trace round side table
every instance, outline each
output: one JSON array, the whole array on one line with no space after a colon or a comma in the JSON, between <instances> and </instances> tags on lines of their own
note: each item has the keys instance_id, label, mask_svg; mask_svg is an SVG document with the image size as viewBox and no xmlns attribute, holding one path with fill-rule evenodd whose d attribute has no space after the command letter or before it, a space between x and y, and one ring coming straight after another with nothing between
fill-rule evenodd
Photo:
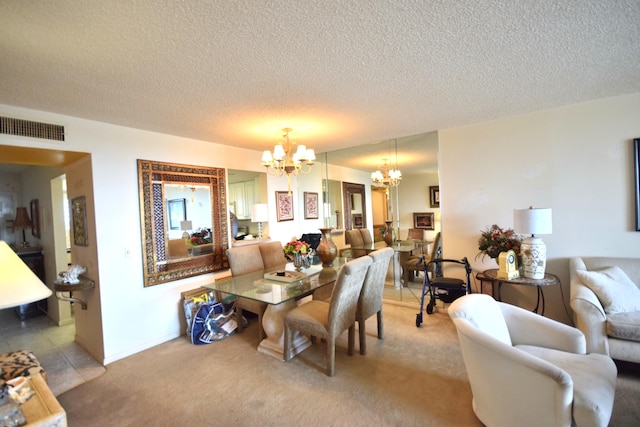
<instances>
[{"instance_id":1,"label":"round side table","mask_svg":"<svg viewBox=\"0 0 640 427\"><path fill-rule=\"evenodd\" d=\"M545 301L543 291L543 287L559 284L560 280L557 276L546 272L543 279L532 279L523 277L511 279L507 279L497 278L498 269L490 269L484 271L483 274L487 279L498 283L498 295L497 300L501 302L501 287L503 283L525 286L535 286L537 289L537 300L535 308L531 311L544 315L545 305Z\"/></svg>"}]
</instances>

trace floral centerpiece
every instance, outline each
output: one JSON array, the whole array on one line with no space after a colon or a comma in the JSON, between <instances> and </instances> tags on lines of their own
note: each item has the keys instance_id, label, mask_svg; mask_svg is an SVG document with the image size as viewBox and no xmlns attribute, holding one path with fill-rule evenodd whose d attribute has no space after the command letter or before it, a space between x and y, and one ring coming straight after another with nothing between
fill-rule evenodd
<instances>
[{"instance_id":1,"label":"floral centerpiece","mask_svg":"<svg viewBox=\"0 0 640 427\"><path fill-rule=\"evenodd\" d=\"M306 267L310 266L310 261L309 256L313 255L312 254L312 250L310 246L307 242L295 239L286 244L284 247L285 256L293 261L296 271L300 271L303 266Z\"/></svg>"},{"instance_id":2,"label":"floral centerpiece","mask_svg":"<svg viewBox=\"0 0 640 427\"><path fill-rule=\"evenodd\" d=\"M284 247L285 256L292 257L296 254L301 254L305 255L311 252L311 248L307 242L295 239L286 244Z\"/></svg>"},{"instance_id":3,"label":"floral centerpiece","mask_svg":"<svg viewBox=\"0 0 640 427\"><path fill-rule=\"evenodd\" d=\"M191 234L191 235L187 241L188 246L197 246L209 243L212 243L211 232L207 229L203 228Z\"/></svg>"},{"instance_id":4,"label":"floral centerpiece","mask_svg":"<svg viewBox=\"0 0 640 427\"><path fill-rule=\"evenodd\" d=\"M498 257L500 253L512 249L519 258L522 238L517 235L513 229L504 229L495 224L480 233L481 235L478 241L479 249L476 259L480 256L484 257L486 255L494 259Z\"/></svg>"}]
</instances>

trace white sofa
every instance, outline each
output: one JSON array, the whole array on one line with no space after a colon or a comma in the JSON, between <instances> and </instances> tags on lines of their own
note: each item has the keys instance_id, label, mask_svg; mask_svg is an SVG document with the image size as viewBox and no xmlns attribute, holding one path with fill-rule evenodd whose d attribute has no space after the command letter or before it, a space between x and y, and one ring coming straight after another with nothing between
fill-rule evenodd
<instances>
[{"instance_id":1,"label":"white sofa","mask_svg":"<svg viewBox=\"0 0 640 427\"><path fill-rule=\"evenodd\" d=\"M570 305L573 311L574 325L583 332L586 338L587 351L608 355L612 358L618 360L640 363L640 258L588 257L575 257L570 260ZM614 268L619 268L625 274L621 276L620 272L615 272Z\"/></svg>"}]
</instances>

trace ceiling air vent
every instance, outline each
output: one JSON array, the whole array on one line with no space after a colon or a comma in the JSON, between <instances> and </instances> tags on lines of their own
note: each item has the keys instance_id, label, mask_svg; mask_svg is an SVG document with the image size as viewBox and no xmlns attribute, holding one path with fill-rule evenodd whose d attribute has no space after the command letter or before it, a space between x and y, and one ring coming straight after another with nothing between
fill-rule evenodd
<instances>
[{"instance_id":1,"label":"ceiling air vent","mask_svg":"<svg viewBox=\"0 0 640 427\"><path fill-rule=\"evenodd\" d=\"M64 126L50 124L18 119L5 117L0 117L0 134L12 135L19 136L52 140L60 141L64 141Z\"/></svg>"}]
</instances>

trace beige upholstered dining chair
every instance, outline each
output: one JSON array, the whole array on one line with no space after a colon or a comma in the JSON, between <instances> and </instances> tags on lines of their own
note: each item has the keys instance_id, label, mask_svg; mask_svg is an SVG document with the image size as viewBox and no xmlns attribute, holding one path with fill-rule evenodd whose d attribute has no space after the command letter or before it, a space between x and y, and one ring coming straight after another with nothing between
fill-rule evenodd
<instances>
[{"instance_id":1,"label":"beige upholstered dining chair","mask_svg":"<svg viewBox=\"0 0 640 427\"><path fill-rule=\"evenodd\" d=\"M403 270L403 275L404 285L407 286L409 281L413 281L414 275L424 270L424 265L434 259L442 257L442 250L441 233L438 232L433 243L432 248L429 254L424 254L415 256L411 256L408 260L404 262L402 266ZM433 271L428 272L433 275Z\"/></svg>"},{"instance_id":2,"label":"beige upholstered dining chair","mask_svg":"<svg viewBox=\"0 0 640 427\"><path fill-rule=\"evenodd\" d=\"M359 228L364 246L369 246L373 244L373 239L370 230L366 228Z\"/></svg>"},{"instance_id":3,"label":"beige upholstered dining chair","mask_svg":"<svg viewBox=\"0 0 640 427\"><path fill-rule=\"evenodd\" d=\"M359 331L359 342L360 354L366 355L366 337L365 324L367 319L375 314L377 315L377 334L379 340L384 338L382 304L384 286L391 259L394 254L394 249L387 247L368 254L372 259L372 263L369 267L363 284L358 303L358 307L356 315Z\"/></svg>"},{"instance_id":4,"label":"beige upholstered dining chair","mask_svg":"<svg viewBox=\"0 0 640 427\"><path fill-rule=\"evenodd\" d=\"M232 247L226 250L232 276L236 276L253 272L263 270L264 266L259 245L247 245L249 246ZM238 326L238 332L242 332L244 328L243 315L244 310L254 313L258 316L258 329L259 339L261 340L266 336L262 324L262 317L267 306L266 303L239 297L236 300L236 319Z\"/></svg>"},{"instance_id":5,"label":"beige upholstered dining chair","mask_svg":"<svg viewBox=\"0 0 640 427\"><path fill-rule=\"evenodd\" d=\"M366 255L366 250L362 249L353 249L360 247L360 248L364 247L364 242L361 233L359 229L352 229L345 232L346 243L350 245L351 258L357 258Z\"/></svg>"},{"instance_id":6,"label":"beige upholstered dining chair","mask_svg":"<svg viewBox=\"0 0 640 427\"><path fill-rule=\"evenodd\" d=\"M292 356L291 352L293 331L296 330L304 334L311 336L313 340L320 338L326 341L326 374L332 377L335 373L335 341L345 330L349 329L348 342L348 354L353 355L355 335L355 326L358 301L367 270L373 259L367 255L350 261L339 270L333 294L330 302L314 300L301 305L288 312L285 317L284 350L285 361L289 361Z\"/></svg>"},{"instance_id":7,"label":"beige upholstered dining chair","mask_svg":"<svg viewBox=\"0 0 640 427\"><path fill-rule=\"evenodd\" d=\"M235 276L280 266L285 266L287 262L282 245L278 240L257 245L252 245L228 248L227 252L231 273ZM245 310L258 315L258 321L259 339L261 340L266 336L262 324L262 317L267 307L266 303L245 298L240 297L236 299L236 312L238 327L238 332L242 332L243 328L242 315Z\"/></svg>"},{"instance_id":8,"label":"beige upholstered dining chair","mask_svg":"<svg viewBox=\"0 0 640 427\"><path fill-rule=\"evenodd\" d=\"M407 240L424 240L424 231L423 229L415 228L410 228L409 230L408 228Z\"/></svg>"},{"instance_id":9,"label":"beige upholstered dining chair","mask_svg":"<svg viewBox=\"0 0 640 427\"><path fill-rule=\"evenodd\" d=\"M287 260L284 254L284 249L282 245L279 241L271 241L258 245L260 250L261 256L263 263L264 269L269 269L275 267L283 267L287 264Z\"/></svg>"}]
</instances>

